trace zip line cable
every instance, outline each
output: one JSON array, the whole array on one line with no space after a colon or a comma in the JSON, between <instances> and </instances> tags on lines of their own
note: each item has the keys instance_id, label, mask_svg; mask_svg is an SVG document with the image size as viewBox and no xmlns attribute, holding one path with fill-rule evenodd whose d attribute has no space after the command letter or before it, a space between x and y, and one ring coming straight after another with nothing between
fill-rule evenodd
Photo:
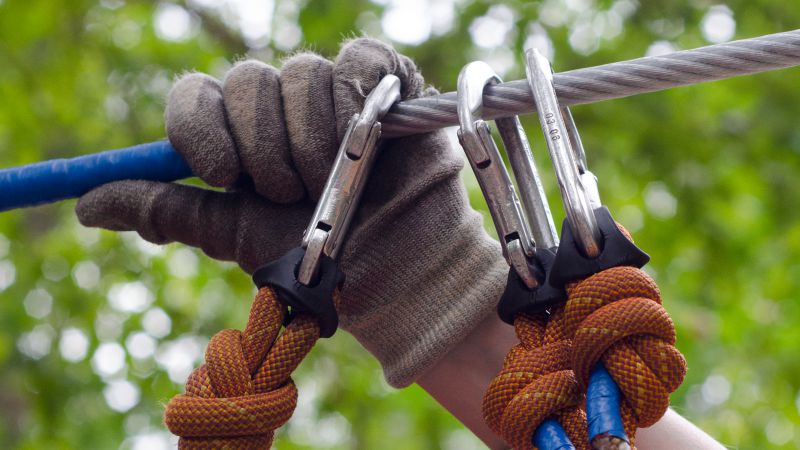
<instances>
[{"instance_id":1,"label":"zip line cable","mask_svg":"<svg viewBox=\"0 0 800 450\"><path fill-rule=\"evenodd\" d=\"M592 103L740 76L792 67L800 65L800 29L682 51L664 55L646 57L554 74L554 83L560 103L564 106ZM168 142L160 141L126 148L65 159L47 161L0 171L0 211L46 203L68 198L79 197L93 188L109 182L127 179L141 179L157 181L173 181L192 176L191 170ZM384 137L396 137L433 131L437 129L458 124L456 91L439 95L409 100L396 104L383 119L383 133ZM485 87L483 119L488 120L535 112L535 103L525 79Z\"/></svg>"},{"instance_id":2,"label":"zip line cable","mask_svg":"<svg viewBox=\"0 0 800 450\"><path fill-rule=\"evenodd\" d=\"M800 29L677 52L659 56L652 56L563 72L554 74L554 82L560 105L567 106L592 103L740 76L793 67L800 65ZM393 137L428 132L444 127L458 125L456 113L456 92L404 101L395 105L383 120L384 135ZM535 112L535 102L525 79L487 86L484 92L484 120L494 119Z\"/></svg>"}]
</instances>

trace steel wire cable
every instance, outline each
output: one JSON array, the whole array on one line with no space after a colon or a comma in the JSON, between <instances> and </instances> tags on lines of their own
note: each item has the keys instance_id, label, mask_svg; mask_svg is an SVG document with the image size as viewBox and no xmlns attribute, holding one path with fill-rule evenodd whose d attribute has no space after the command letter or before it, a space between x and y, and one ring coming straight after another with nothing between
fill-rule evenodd
<instances>
[{"instance_id":1,"label":"steel wire cable","mask_svg":"<svg viewBox=\"0 0 800 450\"><path fill-rule=\"evenodd\" d=\"M592 103L751 74L792 67L800 65L800 29L656 56L652 56L563 72L555 73L554 82L560 102L565 106ZM427 132L458 124L456 113L456 92L450 92L439 95L404 101L395 105L383 120L384 135L394 137ZM484 119L493 119L534 112L534 99L525 80L516 80L486 87L484 94Z\"/></svg>"}]
</instances>

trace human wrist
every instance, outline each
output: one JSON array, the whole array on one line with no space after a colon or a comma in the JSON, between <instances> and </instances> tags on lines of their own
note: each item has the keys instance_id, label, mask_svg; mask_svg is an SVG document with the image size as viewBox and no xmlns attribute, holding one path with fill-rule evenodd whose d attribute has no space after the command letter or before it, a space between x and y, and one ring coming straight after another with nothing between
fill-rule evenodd
<instances>
[{"instance_id":1,"label":"human wrist","mask_svg":"<svg viewBox=\"0 0 800 450\"><path fill-rule=\"evenodd\" d=\"M664 450L677 448L699 450L725 450L724 446L698 427L669 408L662 418L652 426L638 429L636 447L643 450Z\"/></svg>"},{"instance_id":2,"label":"human wrist","mask_svg":"<svg viewBox=\"0 0 800 450\"><path fill-rule=\"evenodd\" d=\"M501 367L508 349L518 342L514 332L514 328L502 322L495 313L490 313L473 330L468 336L456 345L429 370L418 378L417 383L432 397L491 449L496 450L509 448L504 441L489 428L484 421L481 408L484 392Z\"/></svg>"}]
</instances>

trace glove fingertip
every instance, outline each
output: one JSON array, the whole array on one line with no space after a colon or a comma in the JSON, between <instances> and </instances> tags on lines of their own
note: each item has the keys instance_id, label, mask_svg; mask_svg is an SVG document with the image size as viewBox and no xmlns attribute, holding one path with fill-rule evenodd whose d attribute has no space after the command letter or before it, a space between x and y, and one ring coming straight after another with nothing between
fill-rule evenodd
<instances>
[{"instance_id":1,"label":"glove fingertip","mask_svg":"<svg viewBox=\"0 0 800 450\"><path fill-rule=\"evenodd\" d=\"M392 46L376 39L365 37L359 37L343 43L341 50L336 60L337 72L347 73L352 71L361 74L360 78L365 85L376 85L385 74L394 74L400 78L402 85L402 97L407 98L418 96L424 88L424 80L413 61L408 57L397 52Z\"/></svg>"},{"instance_id":2,"label":"glove fingertip","mask_svg":"<svg viewBox=\"0 0 800 450\"><path fill-rule=\"evenodd\" d=\"M128 231L136 228L136 222L132 219L139 215L141 207L141 200L144 196L143 187L138 182L122 181L103 185L92 190L80 197L75 207L75 211L79 221L83 225L89 227L98 227L116 231Z\"/></svg>"},{"instance_id":3,"label":"glove fingertip","mask_svg":"<svg viewBox=\"0 0 800 450\"><path fill-rule=\"evenodd\" d=\"M96 191L102 188L97 188L85 194L79 198L75 206L75 213L81 225L88 227L94 227L98 226L97 213L98 209L98 201Z\"/></svg>"},{"instance_id":4,"label":"glove fingertip","mask_svg":"<svg viewBox=\"0 0 800 450\"><path fill-rule=\"evenodd\" d=\"M293 164L289 148L288 135L283 116L283 104L281 98L281 82L278 70L262 62L254 60L247 60L237 64L226 76L222 89L231 133L237 146L240 163L243 171L251 177L258 193L276 203L294 203L305 197L305 190L302 181Z\"/></svg>"},{"instance_id":5,"label":"glove fingertip","mask_svg":"<svg viewBox=\"0 0 800 450\"><path fill-rule=\"evenodd\" d=\"M333 89L337 112L337 123L340 140L342 138L349 120L352 115L360 111L367 95L380 81L385 75L390 74L396 75L401 81L401 95L403 99L421 96L424 86L424 80L413 61L399 53L389 45L375 39L363 37L345 41L336 60L334 72L334 84Z\"/></svg>"},{"instance_id":6,"label":"glove fingertip","mask_svg":"<svg viewBox=\"0 0 800 450\"><path fill-rule=\"evenodd\" d=\"M315 201L321 194L338 150L335 109L332 94L332 83L333 63L317 54L305 52L295 55L286 61L281 72L282 97L285 105L292 105L284 110L293 162L302 178L310 198Z\"/></svg>"},{"instance_id":7,"label":"glove fingertip","mask_svg":"<svg viewBox=\"0 0 800 450\"><path fill-rule=\"evenodd\" d=\"M194 173L210 185L220 187L228 187L235 183L240 175L240 164L234 141L229 130L223 100L222 89L219 81L207 75L199 73L190 73L179 79L169 93L165 113L166 132L171 143L186 160Z\"/></svg>"}]
</instances>

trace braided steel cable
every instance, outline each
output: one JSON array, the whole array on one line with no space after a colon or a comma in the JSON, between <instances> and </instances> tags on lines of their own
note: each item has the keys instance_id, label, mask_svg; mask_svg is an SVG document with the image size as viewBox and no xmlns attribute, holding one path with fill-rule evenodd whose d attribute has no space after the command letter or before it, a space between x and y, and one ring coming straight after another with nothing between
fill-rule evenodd
<instances>
[{"instance_id":1,"label":"braided steel cable","mask_svg":"<svg viewBox=\"0 0 800 450\"><path fill-rule=\"evenodd\" d=\"M682 51L664 55L646 57L554 74L554 82L560 103L564 106L592 103L695 84L791 67L800 65L800 30L785 32ZM383 135L394 137L427 132L458 124L456 113L456 92L449 92L440 95L404 101L394 106L383 120ZM525 80L517 80L486 87L484 94L484 119L493 119L534 112L534 99Z\"/></svg>"}]
</instances>

